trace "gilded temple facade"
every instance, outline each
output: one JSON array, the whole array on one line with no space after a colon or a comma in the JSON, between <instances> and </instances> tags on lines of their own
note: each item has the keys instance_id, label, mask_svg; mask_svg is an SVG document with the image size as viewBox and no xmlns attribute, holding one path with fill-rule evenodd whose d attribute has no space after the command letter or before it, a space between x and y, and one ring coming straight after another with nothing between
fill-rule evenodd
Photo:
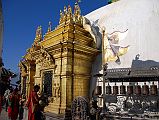
<instances>
[{"instance_id":1,"label":"gilded temple facade","mask_svg":"<svg viewBox=\"0 0 159 120\"><path fill-rule=\"evenodd\" d=\"M36 36L32 45L27 51L23 58L20 62L19 65L21 73L21 80L22 92L27 98L34 85L40 85L40 93L43 94L43 93L48 95L49 105L45 107L45 111L58 114L64 114L66 110L70 110L72 101L78 96L82 96L87 97L89 96L89 85L91 78L91 73L92 63L95 57L99 52L95 46L94 40L89 33L83 27L83 18L81 15L80 7L76 3L75 5L74 14L70 6L64 8L64 12L60 11L60 17L59 24L53 31L51 27L51 23L49 23L48 30L42 38L42 28L43 27L39 26L36 31Z\"/></svg>"}]
</instances>

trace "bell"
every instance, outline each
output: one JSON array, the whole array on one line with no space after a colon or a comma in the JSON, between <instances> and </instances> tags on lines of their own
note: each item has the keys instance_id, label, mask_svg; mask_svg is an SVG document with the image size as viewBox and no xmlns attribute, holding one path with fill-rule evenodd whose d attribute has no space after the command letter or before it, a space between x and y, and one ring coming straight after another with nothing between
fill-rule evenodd
<instances>
[{"instance_id":1,"label":"bell","mask_svg":"<svg viewBox=\"0 0 159 120\"><path fill-rule=\"evenodd\" d=\"M150 86L146 85L146 81L142 87L142 94L144 95L148 95L149 93L149 87Z\"/></svg>"},{"instance_id":2,"label":"bell","mask_svg":"<svg viewBox=\"0 0 159 120\"><path fill-rule=\"evenodd\" d=\"M125 84L124 86L122 82L122 85L120 87L120 94L126 94L126 89Z\"/></svg>"},{"instance_id":3,"label":"bell","mask_svg":"<svg viewBox=\"0 0 159 120\"><path fill-rule=\"evenodd\" d=\"M141 93L141 87L142 86L138 85L138 82L137 85L136 85L134 90L136 91L134 92L136 95L140 95Z\"/></svg>"},{"instance_id":4,"label":"bell","mask_svg":"<svg viewBox=\"0 0 159 120\"><path fill-rule=\"evenodd\" d=\"M154 81L150 87L150 94L153 95L157 95L157 85L154 85Z\"/></svg>"},{"instance_id":5,"label":"bell","mask_svg":"<svg viewBox=\"0 0 159 120\"><path fill-rule=\"evenodd\" d=\"M112 94L111 89L111 87L108 83L108 86L106 86L106 94Z\"/></svg>"},{"instance_id":6,"label":"bell","mask_svg":"<svg viewBox=\"0 0 159 120\"><path fill-rule=\"evenodd\" d=\"M95 91L95 95L101 95L102 91L102 86L96 86Z\"/></svg>"},{"instance_id":7,"label":"bell","mask_svg":"<svg viewBox=\"0 0 159 120\"><path fill-rule=\"evenodd\" d=\"M133 86L129 85L128 87L127 85L127 94L129 95L133 94Z\"/></svg>"},{"instance_id":8,"label":"bell","mask_svg":"<svg viewBox=\"0 0 159 120\"><path fill-rule=\"evenodd\" d=\"M116 82L114 87L113 85L113 94L116 95L119 93L118 90L118 86L116 86Z\"/></svg>"}]
</instances>

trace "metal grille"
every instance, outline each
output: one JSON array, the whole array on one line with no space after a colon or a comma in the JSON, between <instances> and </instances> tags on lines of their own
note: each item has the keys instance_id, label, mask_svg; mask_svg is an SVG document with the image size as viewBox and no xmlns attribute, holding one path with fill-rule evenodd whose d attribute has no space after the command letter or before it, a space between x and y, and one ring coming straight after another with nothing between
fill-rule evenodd
<instances>
[{"instance_id":1,"label":"metal grille","mask_svg":"<svg viewBox=\"0 0 159 120\"><path fill-rule=\"evenodd\" d=\"M49 97L52 97L52 75L53 75L52 71L47 71L43 73L44 77L43 78L43 93L47 94Z\"/></svg>"}]
</instances>

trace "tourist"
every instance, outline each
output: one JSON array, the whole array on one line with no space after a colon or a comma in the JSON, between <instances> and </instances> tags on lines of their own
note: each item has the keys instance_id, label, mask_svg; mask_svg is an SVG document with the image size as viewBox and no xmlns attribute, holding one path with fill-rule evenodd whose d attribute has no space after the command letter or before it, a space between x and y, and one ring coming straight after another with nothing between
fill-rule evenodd
<instances>
[{"instance_id":1,"label":"tourist","mask_svg":"<svg viewBox=\"0 0 159 120\"><path fill-rule=\"evenodd\" d=\"M6 90L4 94L5 102L5 107L7 113L8 105L8 99L10 94L12 93L13 89L11 86L10 88Z\"/></svg>"},{"instance_id":2,"label":"tourist","mask_svg":"<svg viewBox=\"0 0 159 120\"><path fill-rule=\"evenodd\" d=\"M10 95L9 94L8 103L8 115L9 119L14 120L16 120L18 116L19 111L19 107L20 95L18 94L18 90L16 87Z\"/></svg>"},{"instance_id":3,"label":"tourist","mask_svg":"<svg viewBox=\"0 0 159 120\"><path fill-rule=\"evenodd\" d=\"M22 98L19 103L19 120L23 120L24 107L24 102Z\"/></svg>"},{"instance_id":4,"label":"tourist","mask_svg":"<svg viewBox=\"0 0 159 120\"><path fill-rule=\"evenodd\" d=\"M39 107L39 98L37 92L39 91L40 87L37 85L35 85L34 88L33 92L32 90L28 98L28 100L26 104L26 105L28 108L28 120L40 120L40 115L39 117L40 113L39 115L40 112Z\"/></svg>"}]
</instances>

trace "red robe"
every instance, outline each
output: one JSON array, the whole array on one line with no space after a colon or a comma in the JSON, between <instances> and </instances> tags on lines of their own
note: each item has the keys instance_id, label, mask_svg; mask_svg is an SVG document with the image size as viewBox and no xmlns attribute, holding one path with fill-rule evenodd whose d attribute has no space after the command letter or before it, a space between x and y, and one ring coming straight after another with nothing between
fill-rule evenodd
<instances>
[{"instance_id":1,"label":"red robe","mask_svg":"<svg viewBox=\"0 0 159 120\"><path fill-rule=\"evenodd\" d=\"M12 119L10 120L16 120L18 116L19 112L19 107L20 95L19 97L18 93L12 93L9 97L10 104L8 108L8 117Z\"/></svg>"},{"instance_id":2,"label":"red robe","mask_svg":"<svg viewBox=\"0 0 159 120\"><path fill-rule=\"evenodd\" d=\"M35 120L35 116L34 118L35 114L33 110L35 107L36 106L39 104L39 100L38 97L37 92L32 91L29 96L27 103L28 109L28 120Z\"/></svg>"}]
</instances>

